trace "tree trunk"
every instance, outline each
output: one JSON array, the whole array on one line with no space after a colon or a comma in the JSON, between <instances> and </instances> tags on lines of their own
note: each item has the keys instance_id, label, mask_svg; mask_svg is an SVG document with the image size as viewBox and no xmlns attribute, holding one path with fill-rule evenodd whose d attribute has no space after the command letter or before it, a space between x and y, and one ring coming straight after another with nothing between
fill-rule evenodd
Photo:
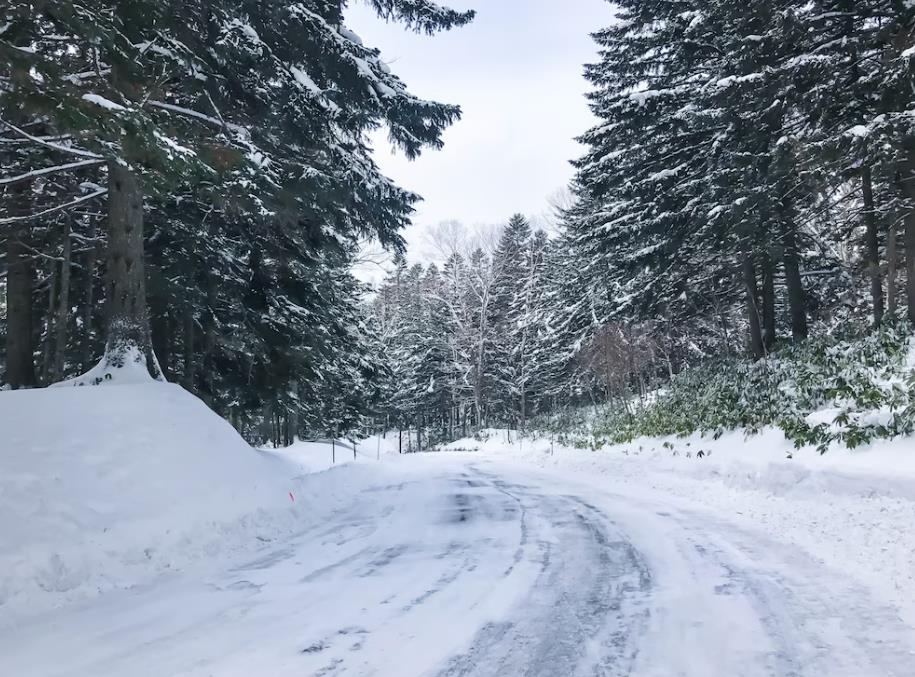
<instances>
[{"instance_id":1,"label":"tree trunk","mask_svg":"<svg viewBox=\"0 0 915 677\"><path fill-rule=\"evenodd\" d=\"M168 299L164 297L164 292L158 285L156 291L150 294L149 298L151 317L151 325L153 349L159 361L160 368L162 369L163 376L167 381L172 377L170 368L172 348L172 332L173 324L168 311Z\"/></svg>"},{"instance_id":2,"label":"tree trunk","mask_svg":"<svg viewBox=\"0 0 915 677\"><path fill-rule=\"evenodd\" d=\"M904 227L904 248L905 254L906 288L907 315L909 322L915 324L915 207L906 216Z\"/></svg>"},{"instance_id":3,"label":"tree trunk","mask_svg":"<svg viewBox=\"0 0 915 677\"><path fill-rule=\"evenodd\" d=\"M873 194L872 173L870 166L865 164L862 170L862 194L864 206L864 219L866 228L865 249L867 273L870 279L874 324L879 325L882 321L884 310L884 301L880 268L878 227Z\"/></svg>"},{"instance_id":4,"label":"tree trunk","mask_svg":"<svg viewBox=\"0 0 915 677\"><path fill-rule=\"evenodd\" d=\"M85 279L85 293L82 319L83 323L82 330L83 335L81 364L84 371L92 367L91 362L93 351L93 334L95 297L95 269L97 257L97 244L93 241L90 245L86 254L84 275ZM88 234L91 241L97 237L97 223L95 218L91 216L89 226Z\"/></svg>"},{"instance_id":5,"label":"tree trunk","mask_svg":"<svg viewBox=\"0 0 915 677\"><path fill-rule=\"evenodd\" d=\"M796 343L807 338L808 330L806 307L806 296L800 271L800 258L793 223L785 229L783 236L784 253L783 262L786 278L789 312L792 330L792 338Z\"/></svg>"},{"instance_id":6,"label":"tree trunk","mask_svg":"<svg viewBox=\"0 0 915 677\"><path fill-rule=\"evenodd\" d=\"M774 275L774 267L771 255L767 252L762 257L762 276L763 280L762 293L763 342L764 349L767 354L771 352L776 342L775 288Z\"/></svg>"},{"instance_id":7,"label":"tree trunk","mask_svg":"<svg viewBox=\"0 0 915 677\"><path fill-rule=\"evenodd\" d=\"M719 305L719 317L722 330L723 344L727 355L731 354L730 334L724 305ZM669 349L665 354L669 379L673 381L674 375L674 371ZM672 344L668 331L668 345Z\"/></svg>"},{"instance_id":8,"label":"tree trunk","mask_svg":"<svg viewBox=\"0 0 915 677\"><path fill-rule=\"evenodd\" d=\"M908 199L909 204L904 223L903 245L905 256L907 314L909 321L915 323L915 138L905 138L905 155L900 167L900 181L902 192Z\"/></svg>"},{"instance_id":9,"label":"tree trunk","mask_svg":"<svg viewBox=\"0 0 915 677\"><path fill-rule=\"evenodd\" d=\"M5 379L12 389L35 387L37 383L34 361L32 296L33 292L33 272L31 260L31 253L27 244L30 231L27 221L15 225L7 237L7 343L6 350L7 366ZM29 207L26 193L20 199L26 214Z\"/></svg>"},{"instance_id":10,"label":"tree trunk","mask_svg":"<svg viewBox=\"0 0 915 677\"><path fill-rule=\"evenodd\" d=\"M202 364L205 395L205 401L212 406L214 400L216 388L215 384L216 370L213 364L215 350L217 339L217 324L216 315L217 289L215 275L211 271L206 274L206 298L207 308L204 323L204 340Z\"/></svg>"},{"instance_id":11,"label":"tree trunk","mask_svg":"<svg viewBox=\"0 0 915 677\"><path fill-rule=\"evenodd\" d=\"M890 221L887 226L886 243L887 269L887 311L891 317L894 321L897 310L897 278L898 256L898 237L896 225L894 221Z\"/></svg>"},{"instance_id":12,"label":"tree trunk","mask_svg":"<svg viewBox=\"0 0 915 677\"><path fill-rule=\"evenodd\" d=\"M482 348L480 348L477 364L475 368L474 391L476 418L476 427L479 431L482 427Z\"/></svg>"},{"instance_id":13,"label":"tree trunk","mask_svg":"<svg viewBox=\"0 0 915 677\"><path fill-rule=\"evenodd\" d=\"M185 388L191 392L194 392L195 380L195 361L194 344L195 326L193 310L189 304L185 310L184 325L184 361L183 378Z\"/></svg>"},{"instance_id":14,"label":"tree trunk","mask_svg":"<svg viewBox=\"0 0 915 677\"><path fill-rule=\"evenodd\" d=\"M47 310L45 320L45 339L43 345L42 351L41 374L40 378L43 384L47 385L51 382L53 363L53 353L56 311L57 286L58 276L57 272L52 267L52 271L48 279L48 293Z\"/></svg>"},{"instance_id":15,"label":"tree trunk","mask_svg":"<svg viewBox=\"0 0 915 677\"><path fill-rule=\"evenodd\" d=\"M127 360L135 360L138 364L145 361L144 367L155 379L161 379L161 372L153 352L145 287L143 227L143 194L139 179L127 166L117 161L110 161L109 166L107 275L106 284L107 322L105 356L108 369L125 367Z\"/></svg>"},{"instance_id":16,"label":"tree trunk","mask_svg":"<svg viewBox=\"0 0 915 677\"><path fill-rule=\"evenodd\" d=\"M287 412L287 435L288 445L294 444L299 435L299 413L297 408ZM293 384L293 389L297 391L298 389L298 383ZM208 378L212 385L212 377L208 377Z\"/></svg>"},{"instance_id":17,"label":"tree trunk","mask_svg":"<svg viewBox=\"0 0 915 677\"><path fill-rule=\"evenodd\" d=\"M745 255L742 266L749 330L749 353L756 361L764 356L764 352L758 304L758 292L755 267L751 255Z\"/></svg>"},{"instance_id":18,"label":"tree trunk","mask_svg":"<svg viewBox=\"0 0 915 677\"><path fill-rule=\"evenodd\" d=\"M70 217L66 217L65 222L65 227L63 247L63 260L61 264L59 294L56 327L56 341L52 381L60 381L63 377L68 331L68 324L70 308L70 291L72 244L70 233Z\"/></svg>"}]
</instances>

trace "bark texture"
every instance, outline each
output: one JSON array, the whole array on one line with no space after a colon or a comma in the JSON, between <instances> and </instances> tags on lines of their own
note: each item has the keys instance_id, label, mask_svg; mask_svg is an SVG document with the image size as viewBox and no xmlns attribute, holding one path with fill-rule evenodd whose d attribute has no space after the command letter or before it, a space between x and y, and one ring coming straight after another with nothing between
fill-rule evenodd
<instances>
[{"instance_id":1,"label":"bark texture","mask_svg":"<svg viewBox=\"0 0 915 677\"><path fill-rule=\"evenodd\" d=\"M742 271L745 290L749 332L749 353L755 359L760 359L764 356L764 352L759 309L759 298L755 266L751 256L746 255L742 263Z\"/></svg>"},{"instance_id":2,"label":"bark texture","mask_svg":"<svg viewBox=\"0 0 915 677\"><path fill-rule=\"evenodd\" d=\"M30 251L27 243L29 236L29 225L25 222L11 229L7 237L7 343L6 348L7 364L5 381L14 389L34 387L37 383L34 361L33 326L33 270Z\"/></svg>"},{"instance_id":3,"label":"bark texture","mask_svg":"<svg viewBox=\"0 0 915 677\"><path fill-rule=\"evenodd\" d=\"M72 242L70 234L70 220L66 219L63 247L63 259L61 263L59 296L58 301L57 316L55 324L56 329L53 374L53 380L58 381L63 377L65 362L65 357L68 335L70 308Z\"/></svg>"},{"instance_id":4,"label":"bark texture","mask_svg":"<svg viewBox=\"0 0 915 677\"><path fill-rule=\"evenodd\" d=\"M865 164L862 170L862 194L864 209L866 259L867 273L870 279L874 324L878 325L882 322L884 311L884 300L880 266L878 225L873 193L872 175L871 168Z\"/></svg>"},{"instance_id":5,"label":"bark texture","mask_svg":"<svg viewBox=\"0 0 915 677\"><path fill-rule=\"evenodd\" d=\"M808 327L806 303L806 294L803 284L800 268L800 258L795 231L793 225L789 225L785 230L783 237L784 252L783 263L785 272L789 311L793 340L797 342L806 339L808 335Z\"/></svg>"},{"instance_id":6,"label":"bark texture","mask_svg":"<svg viewBox=\"0 0 915 677\"><path fill-rule=\"evenodd\" d=\"M763 344L764 349L767 354L771 352L776 342L776 338L775 289L774 277L775 273L772 257L767 252L762 259L762 276L763 280L762 293Z\"/></svg>"},{"instance_id":7,"label":"bark texture","mask_svg":"<svg viewBox=\"0 0 915 677\"><path fill-rule=\"evenodd\" d=\"M897 296L898 244L898 236L896 224L891 221L887 227L887 241L886 245L887 267L887 311L894 318L897 311Z\"/></svg>"},{"instance_id":8,"label":"bark texture","mask_svg":"<svg viewBox=\"0 0 915 677\"><path fill-rule=\"evenodd\" d=\"M153 352L145 286L143 242L143 194L139 178L126 166L113 160L109 165L108 236L106 291L107 319L105 358L109 367L123 367L134 349L146 360L146 367L154 378L161 378L161 373Z\"/></svg>"},{"instance_id":9,"label":"bark texture","mask_svg":"<svg viewBox=\"0 0 915 677\"><path fill-rule=\"evenodd\" d=\"M905 258L907 316L910 322L915 322L915 139L906 139L904 159L900 167L900 180L902 191L909 202L909 207L904 222L903 243Z\"/></svg>"}]
</instances>

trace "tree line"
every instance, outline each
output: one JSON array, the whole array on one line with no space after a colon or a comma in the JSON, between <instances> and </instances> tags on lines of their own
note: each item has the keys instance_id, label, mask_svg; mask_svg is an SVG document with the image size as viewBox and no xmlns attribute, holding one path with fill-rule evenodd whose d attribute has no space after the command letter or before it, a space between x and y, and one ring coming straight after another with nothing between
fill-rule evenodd
<instances>
[{"instance_id":1,"label":"tree line","mask_svg":"<svg viewBox=\"0 0 915 677\"><path fill-rule=\"evenodd\" d=\"M569 237L585 258L607 260L606 268L594 270L608 294L607 316L631 322L669 318L717 336L715 353L744 346L758 360L785 339L802 342L816 322L846 314L878 324L904 303L909 320L915 320L915 147L912 124L915 11L911 4L887 0L762 1L732 2L705 0L698 2L620 1L617 23L594 34L602 59L586 69L595 89L589 101L601 123L581 137L589 151L576 164L576 204L568 219Z\"/></svg>"},{"instance_id":2,"label":"tree line","mask_svg":"<svg viewBox=\"0 0 915 677\"><path fill-rule=\"evenodd\" d=\"M439 265L407 266L399 233L418 197L385 179L373 162L364 135L382 125L408 157L441 145L441 132L460 115L458 107L416 99L374 51L346 28L340 1L137 2L14 2L0 14L0 154L0 232L5 244L5 382L14 388L43 384L89 372L90 380L112 378L122 365L139 364L153 375L180 381L248 434L284 442L303 432L334 434L370 425L418 430L420 447L486 426L524 427L537 415L608 400L625 410L686 368L714 359L742 355L757 360L840 326L872 327L902 316L915 321L915 6L899 0L677 0L618 0L612 25L594 32L600 58L585 69L596 125L579 138L584 146L556 236L533 233L524 216L512 217L493 246L457 248ZM426 33L462 26L473 17L423 0L368 0L380 16ZM370 293L349 273L360 239L376 239L396 254L388 279Z\"/></svg>"},{"instance_id":3,"label":"tree line","mask_svg":"<svg viewBox=\"0 0 915 677\"><path fill-rule=\"evenodd\" d=\"M593 33L600 57L584 71L593 88L588 101L599 122L580 137L586 152L576 160L571 203L561 212L561 231L555 238L530 237L517 217L507 226L498 249L450 259L442 269L398 267L380 291L375 308L395 377L391 414L417 426L432 420L438 437L449 437L456 426L522 426L530 417L592 402L609 402L624 411L688 367L723 358L763 359L783 347L850 327L866 329L901 318L915 319L915 5L895 0L685 0L619 0L612 24Z\"/></svg>"},{"instance_id":4,"label":"tree line","mask_svg":"<svg viewBox=\"0 0 915 677\"><path fill-rule=\"evenodd\" d=\"M346 0L154 1L150 0L12 2L0 9L0 235L3 247L3 382L10 388L34 387L76 377L77 385L122 379L129 370L180 382L251 437L283 440L318 425L341 430L359 425L375 399L379 364L368 355L362 287L349 271L361 240L375 239L396 252L404 248L399 231L408 222L418 196L386 179L373 161L366 133L385 126L392 142L411 158L442 144L441 132L461 115L459 107L414 97L381 57L345 25ZM464 25L474 17L425 0L368 0L380 18L429 34Z\"/></svg>"},{"instance_id":5,"label":"tree line","mask_svg":"<svg viewBox=\"0 0 915 677\"><path fill-rule=\"evenodd\" d=\"M384 358L379 415L386 427L409 431L408 448L427 448L436 443L464 437L486 427L526 428L531 418L576 406L613 401L626 408L630 396L647 397L658 382L653 365L674 343L673 335L655 340L623 325L596 322L594 313L601 304L576 271L580 263L565 237L549 238L542 229L533 233L528 219L517 213L502 227L496 242L450 247L444 264L408 265L402 256L395 259L392 271L376 291L370 305L370 334L376 338L375 353Z\"/></svg>"}]
</instances>

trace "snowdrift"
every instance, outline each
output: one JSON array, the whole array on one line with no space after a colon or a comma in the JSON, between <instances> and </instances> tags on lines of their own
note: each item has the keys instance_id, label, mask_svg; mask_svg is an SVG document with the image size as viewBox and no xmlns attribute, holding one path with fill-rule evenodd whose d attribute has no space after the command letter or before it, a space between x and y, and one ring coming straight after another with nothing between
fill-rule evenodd
<instances>
[{"instance_id":1,"label":"snowdrift","mask_svg":"<svg viewBox=\"0 0 915 677\"><path fill-rule=\"evenodd\" d=\"M138 584L157 574L187 567L201 559L257 549L284 535L299 532L318 510L333 509L335 497L353 493L341 486L358 482L365 472L332 473L334 481L309 479L299 464L281 454L251 449L231 426L179 386L148 381L142 384L60 388L0 393L0 628L20 614L34 612L112 589Z\"/></svg>"},{"instance_id":2,"label":"snowdrift","mask_svg":"<svg viewBox=\"0 0 915 677\"><path fill-rule=\"evenodd\" d=\"M374 435L362 440L341 439L332 444L330 440L295 440L291 446L275 450L277 454L299 466L303 470L312 474L357 461L370 461L379 460L398 453L397 436L394 434L385 436ZM263 451L275 451L271 446L261 447Z\"/></svg>"},{"instance_id":3,"label":"snowdrift","mask_svg":"<svg viewBox=\"0 0 915 677\"><path fill-rule=\"evenodd\" d=\"M797 449L778 429L770 427L753 436L740 431L730 431L717 438L696 433L687 436L641 437L624 444L607 443L594 449L581 448L551 440L548 433L529 434L519 438L518 432L495 429L485 430L479 439L469 438L441 446L442 451L463 450L510 456L525 460L535 459L548 465L573 460L577 463L622 464L627 467L643 467L697 480L715 480L736 488L746 488L782 496L790 495L803 497L822 494L870 497L877 496L895 497L915 501L915 438L904 437L891 440L879 440L853 451L839 446L822 455L813 445Z\"/></svg>"}]
</instances>

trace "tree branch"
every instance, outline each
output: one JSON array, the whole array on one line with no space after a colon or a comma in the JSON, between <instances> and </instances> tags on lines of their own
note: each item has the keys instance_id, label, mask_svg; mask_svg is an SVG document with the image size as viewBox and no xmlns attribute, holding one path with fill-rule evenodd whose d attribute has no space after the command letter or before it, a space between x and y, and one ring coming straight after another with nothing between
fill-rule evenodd
<instances>
[{"instance_id":1,"label":"tree branch","mask_svg":"<svg viewBox=\"0 0 915 677\"><path fill-rule=\"evenodd\" d=\"M0 219L0 225L34 219L45 215L60 211L103 195L107 193L109 189L105 188L83 196L67 203L32 214L20 216L8 217Z\"/></svg>"},{"instance_id":2,"label":"tree branch","mask_svg":"<svg viewBox=\"0 0 915 677\"><path fill-rule=\"evenodd\" d=\"M103 163L103 159L91 159L31 171L19 175L6 178L0 178L0 186L10 185L29 180L36 177L79 168L93 166Z\"/></svg>"},{"instance_id":3,"label":"tree branch","mask_svg":"<svg viewBox=\"0 0 915 677\"><path fill-rule=\"evenodd\" d=\"M41 145L63 152L68 153L82 157L86 157L96 159L102 159L102 156L91 152L65 146L45 141L38 137L36 137L4 120L0 119L0 123L5 125L12 130L30 140Z\"/></svg>"}]
</instances>

